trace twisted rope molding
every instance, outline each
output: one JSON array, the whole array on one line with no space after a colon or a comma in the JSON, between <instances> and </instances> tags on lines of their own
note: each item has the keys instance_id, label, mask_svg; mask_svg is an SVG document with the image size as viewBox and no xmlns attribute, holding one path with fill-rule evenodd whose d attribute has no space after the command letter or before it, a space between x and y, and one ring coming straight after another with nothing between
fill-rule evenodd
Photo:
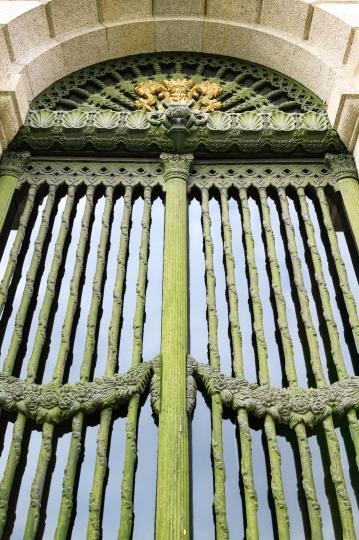
<instances>
[{"instance_id":1,"label":"twisted rope molding","mask_svg":"<svg viewBox=\"0 0 359 540\"><path fill-rule=\"evenodd\" d=\"M269 413L276 422L287 424L292 428L302 422L311 427L318 423L333 413L343 415L351 409L359 410L359 377L353 377L319 388L304 389L296 387L279 389L249 382L243 378L234 378L223 374L217 369L207 364L198 363L188 354L187 379L187 409L189 414L193 411L197 387L194 376L202 380L209 395L219 395L223 404L236 410L245 409L248 413L261 418ZM55 424L72 417L81 410L86 415L109 407L115 408L122 404L127 403L134 394L143 393L150 381L152 405L156 413L160 413L160 383L161 355L157 354L152 360L142 363L123 374L116 374L96 379L91 382L80 382L73 384L57 385L52 382L46 385L39 385L24 381L1 372L0 377L0 406L8 412L21 412L27 417L35 419L39 423L50 423Z\"/></svg>"}]
</instances>

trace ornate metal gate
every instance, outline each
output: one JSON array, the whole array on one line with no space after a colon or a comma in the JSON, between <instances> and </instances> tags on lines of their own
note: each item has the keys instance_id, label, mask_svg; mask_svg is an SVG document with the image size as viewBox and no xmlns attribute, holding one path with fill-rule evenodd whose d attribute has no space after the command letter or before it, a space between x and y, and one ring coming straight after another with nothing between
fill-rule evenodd
<instances>
[{"instance_id":1,"label":"ornate metal gate","mask_svg":"<svg viewBox=\"0 0 359 540\"><path fill-rule=\"evenodd\" d=\"M156 490L149 494L156 539L202 538L200 526L193 529L191 451L191 424L198 386L207 397L210 412L215 538L226 539L243 533L228 526L227 511L229 506L223 438L223 415L233 409L238 425L239 483L245 538L296 538L297 527L302 537L354 539L358 516L355 482L355 459L359 463L358 378L359 320L354 298L357 293L350 253L357 262L359 186L353 159L346 154L318 99L293 81L264 68L229 59L169 54L109 62L72 75L36 98L25 125L2 161L0 175L0 213L3 236L3 274L0 290L4 363L0 383L4 445L3 476L0 485L0 529L3 538L105 538L103 507L109 480L107 459L117 450L112 433L118 407L126 417L124 452L121 498L118 508L119 540L142 535L134 529L137 446L141 401L149 386L158 435ZM164 232L153 268L161 276L161 338L152 360L143 359L144 330L153 313L147 298L148 262L154 239L150 226L165 199ZM195 297L189 283L189 262L204 273L209 362L190 356L191 298ZM282 424L293 438L301 480L297 495L303 499L303 524L291 523L277 433ZM132 363L117 364L124 333L123 313L131 276L129 257L136 201L141 201L142 214L137 231L137 281L129 301L133 315ZM268 506L272 506L271 534L263 528L258 479L252 449L253 419L261 419L268 476ZM76 522L80 506L79 481L88 475L82 464L89 418L95 418L97 437L88 499L87 534ZM70 433L56 515L47 513L57 444L63 424ZM200 204L204 264L197 267L188 254L196 225L188 221L188 204ZM34 420L41 426L41 442L34 469L21 460L28 451L30 434L36 431ZM346 443L351 477L343 464L336 418L341 415L352 436ZM220 253L228 312L219 314L215 257ZM312 462L309 440L316 425L323 431L322 461ZM31 477L26 521L17 503L26 468ZM224 317L229 337L230 355L220 357L219 323ZM331 471L325 477L327 495L318 487L316 467L326 465L327 454ZM251 326L249 337L241 333L240 312L246 302ZM332 527L321 519L321 503L329 499ZM211 201L219 205L220 221L210 222ZM337 237L338 222L347 228L345 242ZM247 359L244 344L251 340L252 360ZM108 339L107 356L102 349L104 331ZM242 274L235 267L241 250ZM249 382L245 377L247 372L256 374ZM88 319L83 332L80 317ZM75 342L82 339L82 354ZM93 286L85 286L90 274ZM233 204L237 205L234 227Z\"/></svg>"}]
</instances>

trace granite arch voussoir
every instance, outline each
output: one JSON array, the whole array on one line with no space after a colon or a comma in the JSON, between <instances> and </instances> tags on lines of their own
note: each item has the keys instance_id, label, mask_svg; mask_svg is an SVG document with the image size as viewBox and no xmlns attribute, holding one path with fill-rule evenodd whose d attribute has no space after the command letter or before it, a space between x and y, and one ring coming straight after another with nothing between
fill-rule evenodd
<instances>
[{"instance_id":1,"label":"granite arch voussoir","mask_svg":"<svg viewBox=\"0 0 359 540\"><path fill-rule=\"evenodd\" d=\"M1 145L3 151L13 137L26 115L28 102L55 81L78 69L113 58L165 50L188 51L221 54L261 64L277 70L291 77L310 89L326 102L329 116L344 142L351 151L355 148L357 137L356 111L359 92L355 75L357 68L355 49L358 41L354 25L359 15L359 4L356 0L340 7L327 4L316 5L292 0L286 2L282 24L277 15L284 8L280 0L264 1L261 10L257 2L252 3L249 11L233 10L230 5L225 9L217 0L208 0L206 13L204 3L199 2L196 10L190 9L186 13L186 2L180 10L176 1L169 2L158 11L146 0L141 0L136 12L126 9L125 3L82 0L69 10L69 0L62 1L52 0L46 3L31 0L26 2L1 1L0 14L0 98L11 96L13 107L3 108L0 118ZM334 36L332 48L327 46L327 25L339 32ZM292 15L297 17L299 25L290 25Z\"/></svg>"}]
</instances>

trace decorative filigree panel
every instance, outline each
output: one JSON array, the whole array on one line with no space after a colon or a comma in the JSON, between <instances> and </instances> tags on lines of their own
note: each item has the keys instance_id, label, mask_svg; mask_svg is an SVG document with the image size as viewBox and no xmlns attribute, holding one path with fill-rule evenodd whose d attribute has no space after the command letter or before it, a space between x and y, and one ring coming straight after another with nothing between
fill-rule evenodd
<instances>
[{"instance_id":1,"label":"decorative filigree panel","mask_svg":"<svg viewBox=\"0 0 359 540\"><path fill-rule=\"evenodd\" d=\"M86 68L68 76L51 86L39 95L32 103L32 109L70 110L77 109L88 111L99 109L109 109L117 111L126 111L135 109L135 103L141 95L146 93L144 85L150 78L156 85L169 86L176 80L190 79L202 94L207 95L200 87L205 81L222 86L222 91L216 98L225 111L242 112L249 110L259 110L302 112L325 112L325 106L314 94L295 81L271 69L240 60L212 55L189 53L159 53L151 55L140 55L123 59L112 60ZM135 91L142 84L140 93ZM162 84L167 79L167 85ZM157 87L152 89L157 93Z\"/></svg>"}]
</instances>

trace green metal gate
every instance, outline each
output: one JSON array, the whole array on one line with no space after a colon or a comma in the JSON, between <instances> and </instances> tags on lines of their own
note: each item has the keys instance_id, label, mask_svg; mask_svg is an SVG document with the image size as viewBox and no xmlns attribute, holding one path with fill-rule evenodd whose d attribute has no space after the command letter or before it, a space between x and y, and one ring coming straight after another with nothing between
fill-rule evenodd
<instances>
[{"instance_id":1,"label":"green metal gate","mask_svg":"<svg viewBox=\"0 0 359 540\"><path fill-rule=\"evenodd\" d=\"M205 523L196 523L195 472L192 448L197 447L191 427L198 389L206 396L210 420L213 489L213 538L353 538L359 525L356 485L359 444L358 420L359 394L358 378L359 320L356 307L359 186L356 169L327 120L321 102L296 83L258 66L195 55L155 55L92 67L68 78L36 99L26 123L0 165L0 194L3 262L0 296L2 319L3 368L0 377L0 401L2 408L3 474L0 486L0 527L2 538L111 538L105 521L117 521L119 540L146 536L135 524L146 503L152 507L146 533L157 539L206 538ZM190 73L202 97L196 113L186 103L166 104L166 111L132 110L135 85L164 79L185 82ZM158 430L158 455L144 467L153 469L156 486L147 495L138 482L137 442L145 428L140 426L148 389ZM298 497L303 523L291 521L290 493L281 458L279 435L284 430L297 455ZM206 294L201 313L208 335L200 360L192 352L196 292L189 276L198 271ZM226 467L223 419L232 414L237 421L239 467ZM263 432L263 455L266 460L266 491L272 518L265 524L260 472L255 466L259 448L252 450L255 427ZM236 476L243 506L236 508L244 524L241 532L231 525L228 476ZM123 471L118 509L105 515L110 482L117 469ZM91 421L98 436L91 470L82 467ZM119 453L113 436L115 423L123 416L123 462L107 462ZM160 298L148 300L149 260L160 279ZM321 456L312 462L310 441L315 429L322 430ZM223 103L207 96L205 82L223 87ZM342 431L351 430L344 447L350 469L345 465L337 418L342 415ZM29 440L39 429L42 435L33 466ZM152 359L143 358L144 334L149 343L158 343ZM27 475L31 477L24 511L18 500ZM123 340L133 340L131 362L121 351ZM201 229L201 248L192 256L190 242ZM164 90L158 89L139 106L150 108ZM133 316L133 334L127 337L125 306ZM57 445L65 432L69 434L65 455L60 455ZM88 500L82 505L80 481L88 482ZM62 462L62 485L56 486L54 468ZM240 313L248 313L248 330L244 334ZM318 468L323 467L325 488L318 486ZM200 105L229 111L200 112ZM85 529L79 515L88 504ZM323 501L331 510L322 521ZM157 443L157 431L143 445ZM215 289L219 272L226 284ZM132 274L134 253L138 261L135 278ZM156 309L162 318L150 325ZM229 352L219 355L227 338ZM150 235L154 219L157 224L156 235ZM69 112L55 109L60 105L74 109ZM197 204L197 218L188 215ZM152 62L154 76L145 71ZM125 74L132 68L133 81Z\"/></svg>"}]
</instances>

